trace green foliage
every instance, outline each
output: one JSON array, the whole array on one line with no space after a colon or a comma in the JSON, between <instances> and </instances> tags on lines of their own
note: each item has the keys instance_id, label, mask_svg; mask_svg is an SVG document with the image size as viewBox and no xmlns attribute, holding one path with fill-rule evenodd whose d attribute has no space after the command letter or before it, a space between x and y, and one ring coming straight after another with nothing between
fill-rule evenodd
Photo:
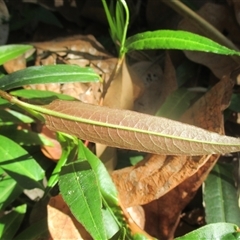
<instances>
[{"instance_id":1,"label":"green foliage","mask_svg":"<svg viewBox=\"0 0 240 240\"><path fill-rule=\"evenodd\" d=\"M8 101L0 98L0 123L1 129L0 134L0 190L0 210L12 209L12 211L0 218L0 239L12 239L16 233L30 204L20 205L18 199L25 202L21 194L27 190L40 189L39 198L49 195L52 188L59 182L61 194L75 216L85 227L94 239L148 239L144 234L138 233L132 236L119 204L117 191L106 169L100 160L78 139L66 134L58 133L57 137L62 147L62 154L58 163L54 166L44 162L44 157L33 153L36 145L39 152L39 146L53 144L41 135L28 129L18 129L18 124L33 124L38 123L39 114L36 109L31 109L31 105L19 106L7 104L13 99L8 95L2 94ZM228 55L233 54L240 55L240 53L220 45L206 38L188 32L163 30L152 32L140 33L126 39L129 19L129 13L125 0L119 0L109 6L102 0L109 24L111 36L119 51L120 58L130 51L134 50L155 49L173 49L209 52ZM77 66L63 65L56 65L52 66L31 67L8 75L2 76L0 80L0 90L11 90L27 84L76 82L95 82L100 80L99 76L90 68L81 68ZM177 239L238 239L237 226L227 223L217 223L208 225ZM186 109L187 105L196 95L181 89L172 94L167 100L158 114L177 119ZM65 95L44 91L18 89L10 93L13 95L31 101L38 101L43 105L55 99L73 100L73 98ZM229 173L221 169L214 169L219 175L210 175L206 183L206 196L213 197L214 192L224 192L225 196L235 191L228 186L223 187L225 183L222 175L229 177ZM0 47L0 65L19 56L33 47L29 45L8 45ZM30 226L18 235L14 239L34 239L47 232L47 228L43 220ZM239 211L234 200L217 209L219 213L228 211L232 214L227 218L222 218L217 215L219 221L233 222L239 224ZM219 198L209 200L205 199L207 211L207 218L209 222L217 221L209 218L212 211L209 207L209 201L220 202ZM50 168L54 169L48 178L48 185L44 186L44 181ZM215 182L215 186L209 186L209 182ZM236 110L236 105L232 104L231 108ZM25 110L32 114L31 118ZM175 108L170 107L173 103L175 104ZM233 205L234 201L234 209L228 207ZM169 107L173 110L168 112ZM39 22L45 19L38 19ZM56 21L52 19L47 21Z\"/></svg>"},{"instance_id":2,"label":"green foliage","mask_svg":"<svg viewBox=\"0 0 240 240\"><path fill-rule=\"evenodd\" d=\"M192 239L203 240L210 239L229 240L237 240L239 239L239 235L237 231L238 227L236 225L228 223L222 223L218 222L220 223L210 224L205 226L199 229L185 235L181 237L176 238L176 240L188 240Z\"/></svg>"},{"instance_id":3,"label":"green foliage","mask_svg":"<svg viewBox=\"0 0 240 240\"><path fill-rule=\"evenodd\" d=\"M10 213L9 214L2 217L1 216L0 223L0 238L4 240L11 239L13 239L14 234L15 235L19 228L26 212L27 207L26 204L24 204L17 207Z\"/></svg>"},{"instance_id":4,"label":"green foliage","mask_svg":"<svg viewBox=\"0 0 240 240\"><path fill-rule=\"evenodd\" d=\"M179 30L175 31L171 30L156 30L158 31L140 33L130 37L126 41L124 51L126 53L133 50L156 49L172 49L183 50L198 51L209 52L218 54L231 55L240 55L240 53L223 46L205 37L199 35L184 31Z\"/></svg>"},{"instance_id":5,"label":"green foliage","mask_svg":"<svg viewBox=\"0 0 240 240\"><path fill-rule=\"evenodd\" d=\"M234 180L233 175L233 166L229 164L223 164L218 163L214 167L208 176L203 189L204 193L204 201L206 217L206 223L212 223L223 222L234 223L240 226L240 210L238 204L238 200L237 191Z\"/></svg>"},{"instance_id":6,"label":"green foliage","mask_svg":"<svg viewBox=\"0 0 240 240\"><path fill-rule=\"evenodd\" d=\"M4 63L17 57L21 55L32 48L32 46L28 45L7 45L3 46L0 46L0 65L4 64Z\"/></svg>"},{"instance_id":7,"label":"green foliage","mask_svg":"<svg viewBox=\"0 0 240 240\"><path fill-rule=\"evenodd\" d=\"M99 76L90 68L82 68L78 66L74 65L62 65L57 65L35 66L24 69L5 76L0 79L0 89L7 90L30 84L47 83L56 83L77 82L96 82L100 80Z\"/></svg>"}]
</instances>

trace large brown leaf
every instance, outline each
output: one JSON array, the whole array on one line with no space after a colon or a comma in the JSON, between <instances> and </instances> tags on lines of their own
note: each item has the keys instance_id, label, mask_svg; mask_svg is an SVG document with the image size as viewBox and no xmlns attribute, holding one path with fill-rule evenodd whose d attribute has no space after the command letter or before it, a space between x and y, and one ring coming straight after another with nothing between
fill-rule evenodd
<instances>
[{"instance_id":1,"label":"large brown leaf","mask_svg":"<svg viewBox=\"0 0 240 240\"><path fill-rule=\"evenodd\" d=\"M200 186L208 171L213 165L217 159L216 155L213 156L209 155L190 157L191 156L176 156L154 155L149 155L145 160L134 166L119 170L113 172L112 176L120 194L121 200L124 206L131 206L141 204L145 204L162 196L198 171L203 165L202 173L194 177L194 183L199 179L197 186ZM222 110L226 108L231 95L232 81L226 76L208 92L193 105L184 115L183 120L189 123L194 124L213 131L223 133L222 128L223 124L222 117ZM190 184L187 182L181 186L181 190L176 188L177 194L184 188L183 192L187 194ZM185 198L183 199L179 196L179 198L183 203L178 205L183 207ZM192 188L189 192L193 192ZM207 161L211 158L211 161Z\"/></svg>"},{"instance_id":2,"label":"large brown leaf","mask_svg":"<svg viewBox=\"0 0 240 240\"><path fill-rule=\"evenodd\" d=\"M65 101L57 100L46 106L49 111L49 116L45 111L46 126L55 131L60 131L77 136L82 139L100 143L119 148L131 149L158 154L172 154L199 155L240 151L240 140L204 130L200 128L163 118L152 116L131 111L114 109L86 104L76 101ZM55 116L50 115L55 114Z\"/></svg>"}]
</instances>

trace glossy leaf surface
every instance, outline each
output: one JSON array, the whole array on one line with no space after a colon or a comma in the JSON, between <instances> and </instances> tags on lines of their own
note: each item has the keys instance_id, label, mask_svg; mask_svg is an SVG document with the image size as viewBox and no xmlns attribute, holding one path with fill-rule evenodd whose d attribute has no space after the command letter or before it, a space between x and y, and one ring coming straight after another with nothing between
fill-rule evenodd
<instances>
[{"instance_id":1,"label":"glossy leaf surface","mask_svg":"<svg viewBox=\"0 0 240 240\"><path fill-rule=\"evenodd\" d=\"M213 224L210 224L200 228L185 235L181 237L176 238L175 240L188 240L192 239L201 240L211 239L226 240L237 240L237 230L236 232L237 227L236 225L228 223L217 223Z\"/></svg>"},{"instance_id":2,"label":"glossy leaf surface","mask_svg":"<svg viewBox=\"0 0 240 240\"><path fill-rule=\"evenodd\" d=\"M6 90L30 84L49 83L54 83L77 82L96 82L100 79L98 75L90 68L82 68L76 65L62 65L55 65L37 66L29 67L25 69L17 71L11 74L3 76L0 80L0 89Z\"/></svg>"},{"instance_id":3,"label":"glossy leaf surface","mask_svg":"<svg viewBox=\"0 0 240 240\"><path fill-rule=\"evenodd\" d=\"M98 182L94 173L87 161L78 161L64 166L61 171L59 182L60 190L64 200L67 203L76 219L80 222L91 235L95 239L106 239L106 234L103 221L101 209L102 205L101 197L98 186Z\"/></svg>"},{"instance_id":4,"label":"glossy leaf surface","mask_svg":"<svg viewBox=\"0 0 240 240\"><path fill-rule=\"evenodd\" d=\"M15 208L13 211L6 215L0 218L0 239L13 239L13 237L17 231L21 224L24 217L25 212L26 214L27 205L24 204Z\"/></svg>"},{"instance_id":5,"label":"glossy leaf surface","mask_svg":"<svg viewBox=\"0 0 240 240\"><path fill-rule=\"evenodd\" d=\"M10 45L0 46L0 65L19 56L24 53L28 50L34 47L30 46L32 45L15 45L14 44Z\"/></svg>"},{"instance_id":6,"label":"glossy leaf surface","mask_svg":"<svg viewBox=\"0 0 240 240\"><path fill-rule=\"evenodd\" d=\"M4 210L5 206L6 207L12 202L21 194L23 190L17 183L17 182L8 175L0 168L0 190L1 188L0 195L0 210Z\"/></svg>"},{"instance_id":7,"label":"glossy leaf surface","mask_svg":"<svg viewBox=\"0 0 240 240\"><path fill-rule=\"evenodd\" d=\"M240 52L235 51L221 45L205 37L189 32L178 30L179 31L167 30L156 30L158 31L140 33L130 37L126 40L125 47L125 53L133 50L156 49L170 49L185 50L198 51L209 52L218 54L231 55L240 55Z\"/></svg>"},{"instance_id":8,"label":"glossy leaf surface","mask_svg":"<svg viewBox=\"0 0 240 240\"><path fill-rule=\"evenodd\" d=\"M28 152L16 143L10 139L4 136L0 135L0 143L1 141L0 150L0 167L10 175L22 188L27 189L37 188L41 188L42 186L38 181L42 180L44 176L44 171L35 160L35 159L30 156Z\"/></svg>"}]
</instances>

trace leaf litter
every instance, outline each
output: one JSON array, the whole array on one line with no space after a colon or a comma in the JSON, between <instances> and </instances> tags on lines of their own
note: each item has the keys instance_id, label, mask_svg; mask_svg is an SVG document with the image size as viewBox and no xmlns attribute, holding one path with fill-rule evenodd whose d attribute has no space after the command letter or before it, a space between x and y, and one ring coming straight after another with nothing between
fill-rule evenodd
<instances>
[{"instance_id":1,"label":"leaf litter","mask_svg":"<svg viewBox=\"0 0 240 240\"><path fill-rule=\"evenodd\" d=\"M160 237L164 239L173 237L176 226L179 221L181 212L188 203L193 197L198 189L217 160L220 155L186 156L162 155L149 154L143 161L133 167L126 168L119 170L115 170L112 174L113 179L120 193L120 197L125 207L145 204L144 208L146 212L145 227L147 230L151 224L153 229L148 233L155 232L153 235ZM75 38L66 38L59 40L55 40L43 43L34 43L37 48L38 57L35 64L53 64L61 62L68 64L72 64L89 65L95 68L97 72L101 74L104 80L103 86L97 84L91 85L49 85L29 86L32 88L53 90L59 92L68 94L87 103L99 104L101 101L102 93L113 88L113 93L108 100L107 106L127 109L131 109L134 102L138 101L140 95L144 95L147 90L139 80L135 81L129 74L126 66L122 69L121 76L128 76L127 82L120 84L122 91L115 87L108 88L109 84L108 80L118 60L110 55L104 55L106 51L91 37L78 36ZM216 85L206 94L201 98L182 116L181 121L198 126L205 129L223 134L223 126L222 111L227 107L232 88L232 84L229 77L223 77L223 75L227 75L238 65L231 58L222 56L208 54L185 52L186 56L193 61L207 66L215 75L221 81ZM208 16L214 16L214 22L220 31L228 31L231 39L236 41L238 37L235 30L240 26L235 26L230 14L225 6L209 4L202 7L199 13L209 21ZM166 67L164 71L164 80L165 87L161 85L161 90L167 96L176 86L175 79L172 84L168 85L169 81L174 77L174 70L178 65L178 61L182 61L182 56L177 54L174 56L170 51L170 56L173 58L171 67ZM184 19L179 25L179 29L190 30L197 33L203 34L192 26L188 19ZM157 205L156 213L159 220L154 223L149 221L153 215L146 209L151 209L154 204ZM151 99L151 90L149 95L151 104L149 104L149 100L141 100L141 103L146 104L147 108L151 108L155 109L154 103L160 105L159 101ZM89 43L97 47L97 56L106 56L106 59L100 61L102 65L99 65L99 59L92 58L93 47L88 45ZM152 3L148 3L147 11L154 14L156 10L150 8ZM179 19L176 14L172 14L174 19ZM234 4L235 12L237 12L237 4ZM136 91L136 95L128 96ZM82 52L80 57L77 52ZM65 10L61 14L66 15ZM159 67L159 73L163 70ZM158 91L156 83L156 87L154 90ZM62 224L56 229L60 229ZM172 23L168 20L168 24ZM82 51L86 48L86 52ZM126 87L128 91L124 91ZM159 98L166 98L162 96ZM117 106L115 103L117 99Z\"/></svg>"}]
</instances>

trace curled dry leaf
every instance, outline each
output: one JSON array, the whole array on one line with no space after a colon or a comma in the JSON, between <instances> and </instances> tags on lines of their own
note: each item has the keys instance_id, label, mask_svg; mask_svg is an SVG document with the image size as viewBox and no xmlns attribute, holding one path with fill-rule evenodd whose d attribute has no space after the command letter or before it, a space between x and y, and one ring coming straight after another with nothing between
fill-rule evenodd
<instances>
[{"instance_id":1,"label":"curled dry leaf","mask_svg":"<svg viewBox=\"0 0 240 240\"><path fill-rule=\"evenodd\" d=\"M36 48L37 57L34 65L53 65L61 63L78 65L82 67L90 66L101 76L105 84L107 83L111 74L114 69L117 62L117 58L115 58L107 52L99 42L91 35L83 36L85 35L76 35L70 37L58 38L51 41L30 43ZM40 84L27 86L34 89L55 91L56 92L70 95L84 102L95 104L98 104L103 91L102 83L82 83L77 83L53 84Z\"/></svg>"},{"instance_id":2,"label":"curled dry leaf","mask_svg":"<svg viewBox=\"0 0 240 240\"><path fill-rule=\"evenodd\" d=\"M118 65L113 73L110 86L108 88L106 93L104 97L103 105L106 106L113 108L128 109L132 109L134 100L133 97L134 96L133 91L133 83L130 75L128 69L125 58L124 57L123 61L119 67L118 69Z\"/></svg>"},{"instance_id":3,"label":"curled dry leaf","mask_svg":"<svg viewBox=\"0 0 240 240\"><path fill-rule=\"evenodd\" d=\"M74 135L82 139L105 144L113 147L129 149L158 154L172 154L195 155L200 155L218 153L223 153L239 151L240 147L240 141L239 139L217 134L194 126L185 124L167 119L148 115L126 110L111 109L109 108L86 104L76 101L67 101L57 100L46 106L48 114L44 113L47 127L55 131L62 131L66 133Z\"/></svg>"},{"instance_id":4,"label":"curled dry leaf","mask_svg":"<svg viewBox=\"0 0 240 240\"><path fill-rule=\"evenodd\" d=\"M185 204L189 198L188 196L199 187L209 171L217 160L218 156L214 155L194 156L196 157L184 156L151 155L135 166L119 170L113 172L112 177L120 194L121 201L125 207L141 204L145 204L159 198L164 195L172 189L191 176L196 173L197 175L190 179L190 182L187 181L171 192L170 193L170 197L176 193L179 197L178 202L179 209L175 209L174 213L179 215L179 210ZM226 76L208 92L193 105L184 115L182 119L186 122L197 125L204 128L222 133L223 120L222 117L222 110L227 107L231 95L231 91L233 84L231 80ZM160 214L165 216L165 222L168 217L163 212ZM190 187L193 183L197 183L190 190ZM180 192L184 193L181 199ZM201 168L201 173L197 171ZM169 203L167 200L164 204Z\"/></svg>"}]
</instances>

